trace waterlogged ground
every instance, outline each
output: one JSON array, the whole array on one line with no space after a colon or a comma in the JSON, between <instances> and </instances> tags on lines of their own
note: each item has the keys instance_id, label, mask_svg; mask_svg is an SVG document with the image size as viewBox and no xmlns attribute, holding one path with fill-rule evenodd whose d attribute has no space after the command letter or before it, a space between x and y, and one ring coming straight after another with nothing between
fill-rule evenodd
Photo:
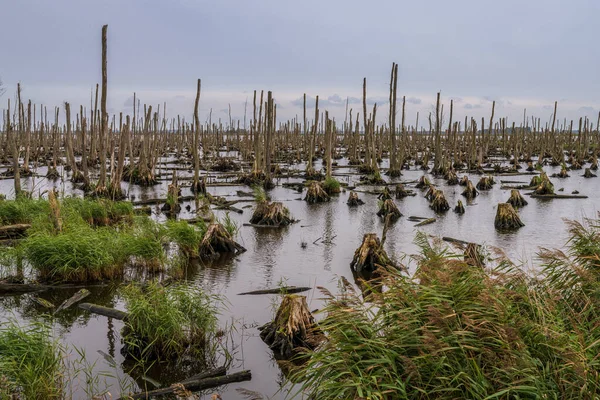
<instances>
[{"instance_id":1,"label":"waterlogged ground","mask_svg":"<svg viewBox=\"0 0 600 400\"><path fill-rule=\"evenodd\" d=\"M187 272L190 285L198 285L225 299L220 320L222 326L233 326L230 335L222 339L234 357L231 372L249 368L252 372L252 381L230 385L217 391L227 400L244 398L235 388L245 388L259 392L272 399L283 399L291 386L283 386L285 380L269 349L260 339L256 327L271 320L278 300L276 295L238 296L240 292L275 287L280 284L315 287L322 286L335 292L338 277L344 276L351 280L350 262L365 233L376 232L380 235L384 224L377 216L377 199L375 194L359 193L366 205L350 209L346 204L348 193L342 193L327 204L309 205L300 199L305 195L279 186L269 193L273 201L282 201L300 222L280 230L241 226L250 219L252 208L245 208L243 214L230 213L240 226L238 241L249 251L231 260L207 265L193 265ZM579 219L596 216L600 197L600 178L584 179L581 171L569 171L571 177L566 179L551 178L557 190L563 187L565 195L577 190L590 198L567 200L538 200L524 196L530 204L519 211L525 227L511 233L499 233L493 228L497 203L507 201L510 191L500 189L500 179L529 183L530 176L497 177L493 190L483 192L470 204L461 196L462 186L446 186L444 179L428 178L444 192L452 209L461 198L466 207L465 215L458 215L451 211L436 216L429 208L423 192L416 190L417 196L395 201L404 216L390 227L385 246L388 254L407 264L406 254L414 254L417 250L413 240L416 232L415 223L407 220L407 216L436 217L436 223L418 228L430 235L445 236L492 245L504 250L513 260L524 262L524 268L533 268L538 247L563 247L567 237L563 219ZM152 380L166 385L186 376L185 371L147 371L147 379L133 380L122 371L123 358L120 353L122 323L72 308L54 319L56 335L71 348L73 362L81 357L74 348L84 351L99 388L107 384L114 399L122 388L140 384L152 389ZM44 310L30 295L0 297L0 320L15 318L20 321L28 321L38 317ZM123 307L114 286L90 287L92 294L86 301L116 308ZM165 198L168 180L150 189L131 188L129 193L138 199ZM210 193L234 199L238 190L250 191L248 187L238 186L209 187ZM25 189L43 192L49 185L43 178L22 180ZM336 168L335 173L340 181L352 184L359 178L349 168ZM40 295L57 305L75 292L65 290ZM321 308L319 290L306 292L310 309ZM401 182L416 181L424 172L416 170L404 171ZM1 180L0 191L10 197L13 185L12 180ZM75 381L73 398L87 398L85 391ZM58 189L71 194L71 183L57 183ZM194 210L186 211L184 203L181 218L190 218ZM545 167L548 176L561 168ZM157 208L153 207L155 218L162 219ZM470 178L475 184L480 176L471 174ZM178 171L180 176L189 176L188 171ZM362 185L357 191L374 189ZM292 167L304 171L304 164ZM295 181L292 177L278 182ZM44 169L38 169L40 175L46 174ZM240 208L251 203L239 203ZM183 189L184 196L190 189ZM306 249L300 245L306 241Z\"/></svg>"}]
</instances>

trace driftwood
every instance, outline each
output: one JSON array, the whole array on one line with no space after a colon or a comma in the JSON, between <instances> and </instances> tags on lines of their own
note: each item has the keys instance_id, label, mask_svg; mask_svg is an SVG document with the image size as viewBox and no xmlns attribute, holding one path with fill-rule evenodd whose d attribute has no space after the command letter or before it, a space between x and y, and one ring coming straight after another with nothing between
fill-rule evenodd
<instances>
[{"instance_id":1,"label":"driftwood","mask_svg":"<svg viewBox=\"0 0 600 400\"><path fill-rule=\"evenodd\" d=\"M213 388L231 383L240 382L251 380L251 372L247 370L224 376L214 375L216 373L221 373L220 369L212 372L212 376L206 376L199 375L195 378L189 378L177 384L172 385L168 388L158 389L120 398L123 400L128 399L151 399L151 398L173 394L175 390L182 389L188 390L194 392Z\"/></svg>"},{"instance_id":2,"label":"driftwood","mask_svg":"<svg viewBox=\"0 0 600 400\"><path fill-rule=\"evenodd\" d=\"M92 313L115 319L120 320L126 320L128 317L128 313L112 308L101 306L95 304L87 303L81 303L78 307L84 310L86 310Z\"/></svg>"},{"instance_id":3,"label":"driftwood","mask_svg":"<svg viewBox=\"0 0 600 400\"><path fill-rule=\"evenodd\" d=\"M13 294L20 294L37 292L50 290L65 289L71 289L84 287L90 287L107 286L102 284L98 285L73 285L69 284L55 285L31 284L13 283L0 282L0 295Z\"/></svg>"},{"instance_id":4,"label":"driftwood","mask_svg":"<svg viewBox=\"0 0 600 400\"><path fill-rule=\"evenodd\" d=\"M436 218L430 218L413 225L416 227L418 227L430 224L436 222Z\"/></svg>"},{"instance_id":5,"label":"driftwood","mask_svg":"<svg viewBox=\"0 0 600 400\"><path fill-rule=\"evenodd\" d=\"M589 197L585 195L574 195L552 194L544 194L542 195L533 193L529 195L533 198L544 199L584 199Z\"/></svg>"},{"instance_id":6,"label":"driftwood","mask_svg":"<svg viewBox=\"0 0 600 400\"><path fill-rule=\"evenodd\" d=\"M252 295L275 294L291 294L298 293L311 290L311 287L301 287L291 286L289 287L285 287L270 289L265 289L252 291L248 292L238 293L238 295Z\"/></svg>"},{"instance_id":7,"label":"driftwood","mask_svg":"<svg viewBox=\"0 0 600 400\"><path fill-rule=\"evenodd\" d=\"M466 246L474 242L470 242L454 238L450 237L442 237L442 240L450 243L459 245L464 246ZM482 246L480 245L475 243L478 246Z\"/></svg>"},{"instance_id":8,"label":"driftwood","mask_svg":"<svg viewBox=\"0 0 600 400\"><path fill-rule=\"evenodd\" d=\"M81 289L70 298L64 301L53 313L57 313L65 309L69 308L76 303L82 300L90 294L89 290L85 289Z\"/></svg>"}]
</instances>

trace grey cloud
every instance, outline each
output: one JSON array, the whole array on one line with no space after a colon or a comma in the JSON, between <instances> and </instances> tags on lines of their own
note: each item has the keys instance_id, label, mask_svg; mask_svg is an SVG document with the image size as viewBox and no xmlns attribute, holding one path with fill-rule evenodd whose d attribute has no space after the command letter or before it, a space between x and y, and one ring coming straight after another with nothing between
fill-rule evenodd
<instances>
[{"instance_id":1,"label":"grey cloud","mask_svg":"<svg viewBox=\"0 0 600 400\"><path fill-rule=\"evenodd\" d=\"M545 110L552 110L552 111L554 110L554 106L548 105L544 105L543 108Z\"/></svg>"},{"instance_id":2,"label":"grey cloud","mask_svg":"<svg viewBox=\"0 0 600 400\"><path fill-rule=\"evenodd\" d=\"M405 100L409 103L411 103L417 105L422 103L422 100L419 98L414 97L410 97Z\"/></svg>"},{"instance_id":3,"label":"grey cloud","mask_svg":"<svg viewBox=\"0 0 600 400\"><path fill-rule=\"evenodd\" d=\"M335 94L325 98L319 97L319 107L322 108L341 107L345 107L346 103L346 98L342 98L339 94ZM379 105L385 104L389 102L388 98L380 97L367 97L367 104L371 106L376 103ZM314 108L315 102L315 97L307 96L306 99L306 108ZM361 104L363 99L354 97L348 97L348 104ZM292 105L298 107L303 107L303 97L299 97L291 102Z\"/></svg>"},{"instance_id":4,"label":"grey cloud","mask_svg":"<svg viewBox=\"0 0 600 400\"><path fill-rule=\"evenodd\" d=\"M589 106L583 106L578 109L579 112L586 113L591 113L595 112L595 109L593 107Z\"/></svg>"},{"instance_id":5,"label":"grey cloud","mask_svg":"<svg viewBox=\"0 0 600 400\"><path fill-rule=\"evenodd\" d=\"M133 96L132 96L128 98L127 99L123 104L124 107L132 107L133 105Z\"/></svg>"},{"instance_id":6,"label":"grey cloud","mask_svg":"<svg viewBox=\"0 0 600 400\"><path fill-rule=\"evenodd\" d=\"M479 109L483 107L479 104L474 104L466 103L464 106L465 109Z\"/></svg>"}]
</instances>

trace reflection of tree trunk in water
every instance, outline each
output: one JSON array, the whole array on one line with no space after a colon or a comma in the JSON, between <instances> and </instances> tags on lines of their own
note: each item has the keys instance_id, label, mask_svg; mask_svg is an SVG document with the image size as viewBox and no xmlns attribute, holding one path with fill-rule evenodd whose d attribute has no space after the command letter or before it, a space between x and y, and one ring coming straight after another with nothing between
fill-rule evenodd
<instances>
[{"instance_id":1,"label":"reflection of tree trunk in water","mask_svg":"<svg viewBox=\"0 0 600 400\"><path fill-rule=\"evenodd\" d=\"M108 329L107 333L107 337L109 345L108 349L108 353L113 359L115 356L115 339L114 328L113 319L111 318L107 318L107 325Z\"/></svg>"},{"instance_id":2,"label":"reflection of tree trunk in water","mask_svg":"<svg viewBox=\"0 0 600 400\"><path fill-rule=\"evenodd\" d=\"M324 244L324 253L323 253L325 264L324 262L324 267L326 271L331 271L332 252L333 240L335 236L333 226L334 211L332 207L328 207L325 214L324 225L324 231L323 240L320 242Z\"/></svg>"}]
</instances>

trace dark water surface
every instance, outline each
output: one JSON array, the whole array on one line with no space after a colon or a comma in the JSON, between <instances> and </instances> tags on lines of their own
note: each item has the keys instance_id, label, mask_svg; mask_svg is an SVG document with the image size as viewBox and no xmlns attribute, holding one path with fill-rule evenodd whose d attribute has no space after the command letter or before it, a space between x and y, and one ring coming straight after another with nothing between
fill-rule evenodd
<instances>
[{"instance_id":1,"label":"dark water surface","mask_svg":"<svg viewBox=\"0 0 600 400\"><path fill-rule=\"evenodd\" d=\"M260 339L256 327L270 321L279 302L277 295L239 296L240 292L275 287L280 284L315 287L323 286L335 293L338 277L344 276L351 280L350 262L365 233L376 232L381 235L383 223L377 216L377 198L374 194L358 193L366 205L350 209L346 204L348 193L343 193L324 204L310 205L300 199L305 195L279 186L269 193L273 200L282 201L300 222L283 229L258 229L241 225L249 221L253 209L247 207L242 214L229 214L240 226L238 241L249 251L227 262L192 267L188 273L190 284L200 286L227 299L220 317L221 326L233 324L234 328L228 341L234 358L231 372L249 368L252 372L252 381L230 385L218 391L225 400L244 398L234 389L241 387L259 392L273 399L283 399L289 387L281 388L284 379L268 348ZM463 216L450 211L436 216L424 198L425 191L416 190L417 196L395 201L404 216L390 227L385 246L389 255L405 263L403 256L418 251L413 242L417 228L406 218L410 215L439 218L436 223L418 228L425 233L436 236L446 236L500 247L515 261L522 261L526 269L535 265L535 253L539 247L563 247L567 237L563 218L580 220L584 217L595 217L600 199L600 179L583 179L582 171L570 171L571 177L566 179L551 178L557 190L564 187L564 195L576 190L590 198L567 200L539 200L525 197L529 204L519 211L524 227L511 233L500 233L493 227L497 204L508 199L511 190L500 190L500 180L522 181L526 185L532 176L497 177L493 190L483 192L469 204L460 194L464 187L446 185L444 180L429 176L430 180L443 190L452 209L461 198L467 209ZM122 363L120 331L123 324L73 308L56 319L54 326L57 335L63 342L84 350L89 361L96 362L94 369L96 374L106 371L114 377L100 377L108 383L114 399L119 395L119 379L130 380L119 367ZM32 301L31 294L17 297L0 297L0 320L14 316L23 322L39 316L41 307ZM123 308L114 287L91 287L92 294L86 301L112 307ZM167 182L152 188L131 190L137 198L165 197ZM235 198L237 190L249 191L248 187L241 186L209 187L211 194ZM345 168L339 168L334 171L340 181L352 184L358 177ZM40 295L56 304L72 295L73 290ZM306 293L311 310L321 307L317 289ZM419 170L403 171L402 182L415 180L424 174ZM164 384L181 377L149 373L152 378ZM0 192L10 195L13 183L9 180L0 181ZM38 178L34 191L45 189L47 182ZM79 388L74 394L74 398L88 398ZM31 180L23 180L24 188L31 190ZM470 178L475 185L481 176L471 174ZM561 169L546 167L548 175ZM64 183L65 192L70 193L71 183ZM184 211L180 218L188 218L192 215ZM110 357L114 357L117 367L111 366ZM362 185L357 191L373 189ZM301 247L302 241L307 243L306 249ZM250 203L241 203L235 206L242 207ZM414 271L414 265L409 264L409 270ZM73 352L73 360L79 357ZM305 166L294 167L303 170Z\"/></svg>"}]
</instances>

